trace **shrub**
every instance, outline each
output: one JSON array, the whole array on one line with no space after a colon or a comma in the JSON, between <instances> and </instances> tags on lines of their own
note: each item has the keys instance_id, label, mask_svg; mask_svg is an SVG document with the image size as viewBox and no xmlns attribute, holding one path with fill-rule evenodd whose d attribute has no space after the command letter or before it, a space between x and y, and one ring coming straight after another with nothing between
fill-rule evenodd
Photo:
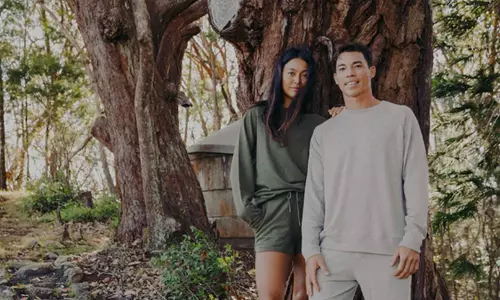
<instances>
[{"instance_id":1,"label":"shrub","mask_svg":"<svg viewBox=\"0 0 500 300\"><path fill-rule=\"evenodd\" d=\"M166 298L174 300L197 299L223 299L229 295L231 273L236 271L238 253L232 250L230 246L226 245L225 249L221 251L216 243L209 238L203 232L191 227L192 235L185 235L181 243L170 246L160 257L153 260L153 264L163 269L163 280L166 290Z\"/></svg>"},{"instance_id":2,"label":"shrub","mask_svg":"<svg viewBox=\"0 0 500 300\"><path fill-rule=\"evenodd\" d=\"M114 197L109 196L105 196L98 199L95 203L94 208L90 208L86 206L81 203L71 203L69 204L61 210L61 217L64 222L68 222L70 221L83 223L97 221L102 222L106 222L110 220L114 221L118 219L120 211L120 205Z\"/></svg>"},{"instance_id":3,"label":"shrub","mask_svg":"<svg viewBox=\"0 0 500 300\"><path fill-rule=\"evenodd\" d=\"M40 214L56 211L58 207L63 207L69 203L73 202L76 195L76 191L67 181L56 179L54 180L43 176L41 179L28 185L27 190L31 192L30 195L22 199L23 207L24 211L31 215L39 213Z\"/></svg>"}]
</instances>

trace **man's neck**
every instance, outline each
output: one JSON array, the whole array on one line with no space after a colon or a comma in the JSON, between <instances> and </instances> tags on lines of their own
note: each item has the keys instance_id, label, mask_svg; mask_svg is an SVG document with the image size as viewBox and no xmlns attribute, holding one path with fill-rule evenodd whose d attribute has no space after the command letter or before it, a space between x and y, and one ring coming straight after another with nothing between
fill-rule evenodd
<instances>
[{"instance_id":1,"label":"man's neck","mask_svg":"<svg viewBox=\"0 0 500 300\"><path fill-rule=\"evenodd\" d=\"M348 109L352 109L354 110L359 109L363 109L372 107L380 103L380 100L377 99L370 93L366 95L361 95L357 97L348 97L344 96L345 107Z\"/></svg>"}]
</instances>

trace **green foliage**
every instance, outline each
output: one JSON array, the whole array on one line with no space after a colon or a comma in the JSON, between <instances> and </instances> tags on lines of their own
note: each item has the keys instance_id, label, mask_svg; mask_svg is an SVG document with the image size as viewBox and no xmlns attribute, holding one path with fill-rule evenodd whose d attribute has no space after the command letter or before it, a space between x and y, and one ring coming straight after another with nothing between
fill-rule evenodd
<instances>
[{"instance_id":1,"label":"green foliage","mask_svg":"<svg viewBox=\"0 0 500 300\"><path fill-rule=\"evenodd\" d=\"M30 157L24 165L24 174L20 169L19 160L12 165L19 167L14 170L13 179L21 175L17 181L8 183L10 188L21 188L28 179L37 178L50 168L65 171L75 184L91 186L85 189L91 189L98 184L94 176L88 176L93 163L86 159L96 154L91 149L95 143L91 142L74 157L71 153L86 141L90 124L94 118L98 108L91 97L91 90L84 69L88 62L86 54L77 43L82 42L69 5L65 1L46 2L44 9L37 3L30 4L25 1L9 0L0 3L0 66L4 79L4 88L1 92L5 100L4 106L8 131L6 139L6 155L16 155L21 146L26 152L26 157ZM74 38L69 40L61 32L61 27ZM7 157L9 161L14 161L12 157Z\"/></svg>"},{"instance_id":2,"label":"green foliage","mask_svg":"<svg viewBox=\"0 0 500 300\"><path fill-rule=\"evenodd\" d=\"M114 196L108 196L106 195L101 197L94 202L94 207L90 208L78 202L71 202L65 205L61 210L61 219L65 222L85 223L90 222L109 222L114 229L118 226L120 211L120 204ZM39 217L38 222L48 223L55 222L57 219L55 212L50 212Z\"/></svg>"},{"instance_id":3,"label":"green foliage","mask_svg":"<svg viewBox=\"0 0 500 300\"><path fill-rule=\"evenodd\" d=\"M463 278L472 275L477 281L482 275L482 271L481 266L473 263L467 259L466 255L462 255L458 257L458 258L451 262L450 266L452 273L452 275L456 278Z\"/></svg>"},{"instance_id":4,"label":"green foliage","mask_svg":"<svg viewBox=\"0 0 500 300\"><path fill-rule=\"evenodd\" d=\"M93 221L105 222L109 221L116 222L118 221L120 210L120 204L114 197L106 196L95 202L94 208L87 207L81 203L72 203L68 204L65 208L61 210L61 217L64 222L70 222L70 221L83 223L88 222L95 222Z\"/></svg>"},{"instance_id":5,"label":"green foliage","mask_svg":"<svg viewBox=\"0 0 500 300\"><path fill-rule=\"evenodd\" d=\"M39 180L33 182L28 185L27 189L31 194L23 199L23 208L26 213L30 214L42 214L56 211L58 207L63 207L72 202L77 194L74 188L67 181L60 179L53 180L44 176Z\"/></svg>"},{"instance_id":6,"label":"green foliage","mask_svg":"<svg viewBox=\"0 0 500 300\"><path fill-rule=\"evenodd\" d=\"M458 38L471 31L477 24L477 19L475 19L471 16L456 14L458 15L447 15L442 17L440 21L442 21L445 29L453 35L453 36Z\"/></svg>"},{"instance_id":7,"label":"green foliage","mask_svg":"<svg viewBox=\"0 0 500 300\"><path fill-rule=\"evenodd\" d=\"M432 221L433 231L439 234L441 234L454 223L465 220L474 218L478 211L477 205L474 201L463 204L459 204L454 207L447 212L439 211L436 212Z\"/></svg>"},{"instance_id":8,"label":"green foliage","mask_svg":"<svg viewBox=\"0 0 500 300\"><path fill-rule=\"evenodd\" d=\"M444 73L439 73L433 76L432 82L432 86L433 96L440 98L445 97L449 97L461 94L467 91L471 86L467 83L467 79L463 76L455 76L451 77Z\"/></svg>"},{"instance_id":9,"label":"green foliage","mask_svg":"<svg viewBox=\"0 0 500 300\"><path fill-rule=\"evenodd\" d=\"M433 3L435 43L435 71L432 79L434 151L430 154L430 180L432 188L433 215L431 221L434 236L435 258L440 266L454 299L470 299L473 294L479 299L497 299L493 291L500 275L496 262L500 259L498 248L500 215L500 151L500 105L499 98L500 42L493 36L498 36L500 28L494 27L500 6L499 1L454 0L438 0Z\"/></svg>"},{"instance_id":10,"label":"green foliage","mask_svg":"<svg viewBox=\"0 0 500 300\"><path fill-rule=\"evenodd\" d=\"M484 69L480 69L475 75L474 86L473 84L472 89L471 91L472 95L477 95L489 93L493 93L494 91L495 84L500 74L498 73L488 73L488 71Z\"/></svg>"},{"instance_id":11,"label":"green foliage","mask_svg":"<svg viewBox=\"0 0 500 300\"><path fill-rule=\"evenodd\" d=\"M154 265L163 269L163 281L166 288L167 298L172 300L203 299L226 299L230 287L230 279L232 274L238 271L237 265L238 253L233 251L228 244L222 252L216 243L211 240L202 232L192 227L192 235L185 235L183 241L178 244L170 246L161 256L153 261Z\"/></svg>"},{"instance_id":12,"label":"green foliage","mask_svg":"<svg viewBox=\"0 0 500 300\"><path fill-rule=\"evenodd\" d=\"M24 5L21 1L17 0L4 0L4 1L0 7L0 13L2 13L5 9L5 11L14 10L22 10L24 9Z\"/></svg>"}]
</instances>

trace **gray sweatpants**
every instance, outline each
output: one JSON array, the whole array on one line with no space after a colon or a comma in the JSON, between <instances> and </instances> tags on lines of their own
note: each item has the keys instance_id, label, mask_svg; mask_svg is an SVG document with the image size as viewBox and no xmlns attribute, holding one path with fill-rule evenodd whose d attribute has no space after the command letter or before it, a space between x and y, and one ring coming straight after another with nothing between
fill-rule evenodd
<instances>
[{"instance_id":1,"label":"gray sweatpants","mask_svg":"<svg viewBox=\"0 0 500 300\"><path fill-rule=\"evenodd\" d=\"M309 300L352 300L359 284L366 300L409 300L411 296L411 277L401 280L393 276L397 268L397 264L393 267L390 266L392 258L390 255L384 255L361 253L337 251L322 249L326 264L330 273L327 277L319 268L317 275L320 292L315 289L313 291L313 295Z\"/></svg>"}]
</instances>

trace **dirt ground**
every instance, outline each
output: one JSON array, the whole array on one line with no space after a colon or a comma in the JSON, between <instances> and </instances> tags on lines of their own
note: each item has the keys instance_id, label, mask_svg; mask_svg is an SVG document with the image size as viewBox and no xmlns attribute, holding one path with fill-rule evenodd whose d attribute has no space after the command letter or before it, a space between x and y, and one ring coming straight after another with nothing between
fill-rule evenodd
<instances>
[{"instance_id":1,"label":"dirt ground","mask_svg":"<svg viewBox=\"0 0 500 300\"><path fill-rule=\"evenodd\" d=\"M113 232L107 225L98 223L90 224L69 224L68 229L71 239L66 241L62 242L63 226L55 222L48 222L41 218L37 217L30 217L22 212L21 198L27 195L22 192L0 192L0 264L9 260L31 260L36 261L43 260L47 254L56 252L60 255L69 255L98 250L102 249L111 243Z\"/></svg>"},{"instance_id":2,"label":"dirt ground","mask_svg":"<svg viewBox=\"0 0 500 300\"><path fill-rule=\"evenodd\" d=\"M46 299L63 300L76 299L80 300L105 299L139 299L144 300L165 299L161 271L151 265L149 256L145 250L139 247L123 248L113 243L114 231L109 224L94 223L76 224L68 224L69 239L63 239L63 226L52 218L34 216L30 217L23 213L21 199L27 194L20 192L0 192L0 299L2 299L2 290L9 289L12 300ZM248 253L241 253L240 258L245 266L232 281L234 285L231 289L230 300L256 299L253 264L253 256ZM5 277L11 281L20 271L21 266L50 266L46 273L29 276L23 284L5 283ZM66 284L59 281L48 282L60 271L62 267L52 267L61 264L66 268L72 268L72 276L78 280ZM11 268L14 263L20 266L16 269ZM76 296L76 287L82 291ZM2 287L2 271L4 275L4 284ZM40 293L47 295L39 297Z\"/></svg>"}]
</instances>

